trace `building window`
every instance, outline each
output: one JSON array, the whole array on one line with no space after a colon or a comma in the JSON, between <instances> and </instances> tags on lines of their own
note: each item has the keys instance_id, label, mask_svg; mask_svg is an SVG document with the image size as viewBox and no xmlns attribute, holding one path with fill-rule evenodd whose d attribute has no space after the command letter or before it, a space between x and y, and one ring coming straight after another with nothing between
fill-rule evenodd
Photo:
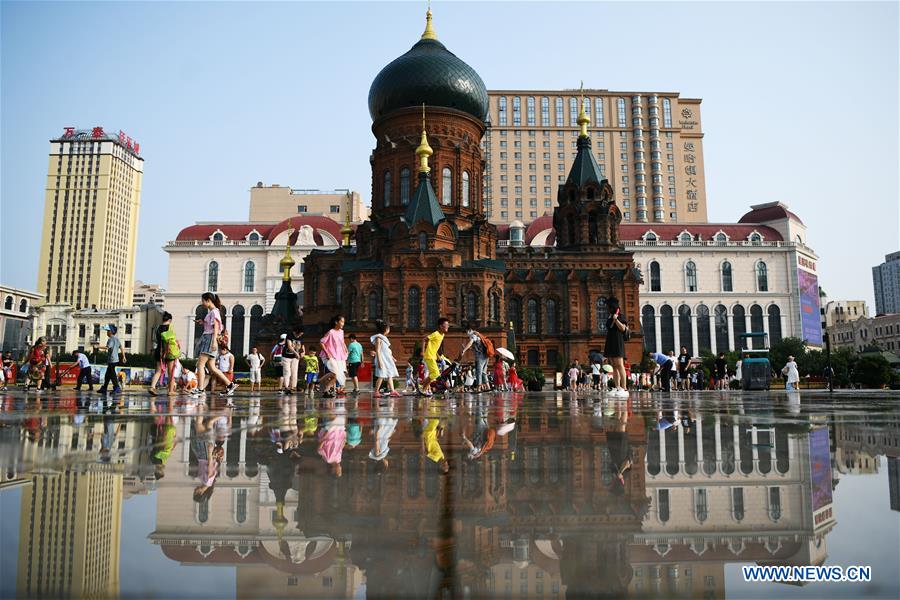
<instances>
[{"instance_id":1,"label":"building window","mask_svg":"<svg viewBox=\"0 0 900 600\"><path fill-rule=\"evenodd\" d=\"M777 343L782 340L781 316L780 314L780 307L774 304L768 307L769 342L770 346Z\"/></svg>"},{"instance_id":2,"label":"building window","mask_svg":"<svg viewBox=\"0 0 900 600\"><path fill-rule=\"evenodd\" d=\"M549 108L549 98L545 97L541 97L541 124L546 127L550 125Z\"/></svg>"},{"instance_id":3,"label":"building window","mask_svg":"<svg viewBox=\"0 0 900 600\"><path fill-rule=\"evenodd\" d=\"M381 318L381 295L380 290L371 290L368 295L368 319L373 320Z\"/></svg>"},{"instance_id":4,"label":"building window","mask_svg":"<svg viewBox=\"0 0 900 600\"><path fill-rule=\"evenodd\" d=\"M655 352L657 343L655 325L655 310L653 306L649 305L645 305L642 309L641 320L641 328L643 332L644 340L644 349L646 352L653 351Z\"/></svg>"},{"instance_id":5,"label":"building window","mask_svg":"<svg viewBox=\"0 0 900 600\"><path fill-rule=\"evenodd\" d=\"M527 332L530 334L537 334L539 331L539 318L538 303L536 299L532 298L527 301Z\"/></svg>"},{"instance_id":6,"label":"building window","mask_svg":"<svg viewBox=\"0 0 900 600\"><path fill-rule=\"evenodd\" d=\"M618 98L617 100L618 122L618 126L621 128L627 127L627 121L625 109L625 102L624 98Z\"/></svg>"},{"instance_id":7,"label":"building window","mask_svg":"<svg viewBox=\"0 0 900 600\"><path fill-rule=\"evenodd\" d=\"M439 305L438 288L434 286L431 286L426 289L426 303L425 324L428 329L436 326L439 315Z\"/></svg>"},{"instance_id":8,"label":"building window","mask_svg":"<svg viewBox=\"0 0 900 600\"><path fill-rule=\"evenodd\" d=\"M695 292L698 290L697 281L697 269L695 263L692 261L688 261L685 266L685 277L686 291L691 292Z\"/></svg>"},{"instance_id":9,"label":"building window","mask_svg":"<svg viewBox=\"0 0 900 600\"><path fill-rule=\"evenodd\" d=\"M8 296L5 298L4 305L4 309L7 310L12 310L13 308L14 300L12 296Z\"/></svg>"},{"instance_id":10,"label":"building window","mask_svg":"<svg viewBox=\"0 0 900 600\"><path fill-rule=\"evenodd\" d=\"M603 102L602 98L595 98L595 127L604 127L604 117Z\"/></svg>"},{"instance_id":11,"label":"building window","mask_svg":"<svg viewBox=\"0 0 900 600\"><path fill-rule=\"evenodd\" d=\"M441 200L443 205L450 205L452 196L452 172L450 168L444 167L442 171L442 191Z\"/></svg>"},{"instance_id":12,"label":"building window","mask_svg":"<svg viewBox=\"0 0 900 600\"><path fill-rule=\"evenodd\" d=\"M297 208L297 212L300 213L304 213L308 212L308 208L307 205L298 205Z\"/></svg>"},{"instance_id":13,"label":"building window","mask_svg":"<svg viewBox=\"0 0 900 600\"><path fill-rule=\"evenodd\" d=\"M84 338L86 334L86 325L84 324L79 324L79 327L78 332L79 338Z\"/></svg>"},{"instance_id":14,"label":"building window","mask_svg":"<svg viewBox=\"0 0 900 600\"><path fill-rule=\"evenodd\" d=\"M558 317L557 302L553 299L548 299L546 303L546 333L550 335L554 335L558 334Z\"/></svg>"},{"instance_id":15,"label":"building window","mask_svg":"<svg viewBox=\"0 0 900 600\"><path fill-rule=\"evenodd\" d=\"M499 99L499 126L507 126L507 101L506 97L501 96Z\"/></svg>"},{"instance_id":16,"label":"building window","mask_svg":"<svg viewBox=\"0 0 900 600\"><path fill-rule=\"evenodd\" d=\"M714 325L716 345L718 351L721 352L728 348L728 327L727 310L724 305L719 304L715 307L714 312L715 321Z\"/></svg>"},{"instance_id":17,"label":"building window","mask_svg":"<svg viewBox=\"0 0 900 600\"><path fill-rule=\"evenodd\" d=\"M691 321L692 317L690 307L685 304L681 304L678 309L678 327L681 346L685 347L688 351L689 355L693 356L694 352Z\"/></svg>"},{"instance_id":18,"label":"building window","mask_svg":"<svg viewBox=\"0 0 900 600\"><path fill-rule=\"evenodd\" d=\"M412 287L408 290L407 307L407 326L412 329L417 329L420 327L421 315L421 295L419 287Z\"/></svg>"},{"instance_id":19,"label":"building window","mask_svg":"<svg viewBox=\"0 0 900 600\"><path fill-rule=\"evenodd\" d=\"M468 171L463 171L462 178L462 196L461 201L463 207L468 207L470 203L469 190L469 175Z\"/></svg>"},{"instance_id":20,"label":"building window","mask_svg":"<svg viewBox=\"0 0 900 600\"><path fill-rule=\"evenodd\" d=\"M744 307L738 303L732 309L733 333L733 339L735 346L734 350L738 351L742 350L742 343L740 336L746 333L746 313Z\"/></svg>"},{"instance_id":21,"label":"building window","mask_svg":"<svg viewBox=\"0 0 900 600\"><path fill-rule=\"evenodd\" d=\"M672 126L671 101L666 97L663 101L664 115L664 127L671 128Z\"/></svg>"},{"instance_id":22,"label":"building window","mask_svg":"<svg viewBox=\"0 0 900 600\"><path fill-rule=\"evenodd\" d=\"M410 194L410 170L404 166L400 172L400 197L402 206L408 205Z\"/></svg>"},{"instance_id":23,"label":"building window","mask_svg":"<svg viewBox=\"0 0 900 600\"><path fill-rule=\"evenodd\" d=\"M212 239L214 241L224 241L224 236L221 232L217 232L213 234Z\"/></svg>"},{"instance_id":24,"label":"building window","mask_svg":"<svg viewBox=\"0 0 900 600\"><path fill-rule=\"evenodd\" d=\"M661 343L662 351L667 352L671 350L675 350L674 333L674 312L671 306L667 305L663 305L660 309L660 321Z\"/></svg>"},{"instance_id":25,"label":"building window","mask_svg":"<svg viewBox=\"0 0 900 600\"><path fill-rule=\"evenodd\" d=\"M245 522L247 517L248 493L247 489L236 489L235 505L235 519L236 523L241 524Z\"/></svg>"},{"instance_id":26,"label":"building window","mask_svg":"<svg viewBox=\"0 0 900 600\"><path fill-rule=\"evenodd\" d=\"M756 271L757 287L758 292L768 292L768 282L767 267L766 263L761 261L757 263Z\"/></svg>"},{"instance_id":27,"label":"building window","mask_svg":"<svg viewBox=\"0 0 900 600\"><path fill-rule=\"evenodd\" d=\"M597 328L600 334L606 334L607 330L607 322L609 317L606 297L601 297L597 299L596 306Z\"/></svg>"},{"instance_id":28,"label":"building window","mask_svg":"<svg viewBox=\"0 0 900 600\"><path fill-rule=\"evenodd\" d=\"M754 245L759 245L762 241L762 237L759 233L755 232L749 236L749 241Z\"/></svg>"},{"instance_id":29,"label":"building window","mask_svg":"<svg viewBox=\"0 0 900 600\"><path fill-rule=\"evenodd\" d=\"M255 262L249 261L245 264L244 273L243 292L254 292L255 284Z\"/></svg>"},{"instance_id":30,"label":"building window","mask_svg":"<svg viewBox=\"0 0 900 600\"><path fill-rule=\"evenodd\" d=\"M341 210L341 209L340 205L330 205L330 214L339 214Z\"/></svg>"},{"instance_id":31,"label":"building window","mask_svg":"<svg viewBox=\"0 0 900 600\"><path fill-rule=\"evenodd\" d=\"M658 515L660 522L664 523L668 521L670 516L670 506L669 489L658 489Z\"/></svg>"},{"instance_id":32,"label":"building window","mask_svg":"<svg viewBox=\"0 0 900 600\"><path fill-rule=\"evenodd\" d=\"M500 314L501 312L501 297L499 293L495 292L490 294L490 311L489 318L491 323L496 324L500 322L501 318Z\"/></svg>"},{"instance_id":33,"label":"building window","mask_svg":"<svg viewBox=\"0 0 900 600\"><path fill-rule=\"evenodd\" d=\"M730 262L726 261L722 263L721 271L722 281L722 292L733 292L732 267Z\"/></svg>"},{"instance_id":34,"label":"building window","mask_svg":"<svg viewBox=\"0 0 900 600\"><path fill-rule=\"evenodd\" d=\"M507 313L507 318L515 333L520 334L522 333L521 310L521 306L520 302L517 298L513 298L509 301Z\"/></svg>"},{"instance_id":35,"label":"building window","mask_svg":"<svg viewBox=\"0 0 900 600\"><path fill-rule=\"evenodd\" d=\"M211 261L208 266L207 279L207 291L213 292L217 291L218 276L219 264L215 261Z\"/></svg>"},{"instance_id":36,"label":"building window","mask_svg":"<svg viewBox=\"0 0 900 600\"><path fill-rule=\"evenodd\" d=\"M769 516L772 521L777 521L781 518L780 487L771 487L769 490Z\"/></svg>"},{"instance_id":37,"label":"building window","mask_svg":"<svg viewBox=\"0 0 900 600\"><path fill-rule=\"evenodd\" d=\"M564 126L564 118L563 99L558 96L555 100L555 123L556 127L560 127Z\"/></svg>"},{"instance_id":38,"label":"building window","mask_svg":"<svg viewBox=\"0 0 900 600\"><path fill-rule=\"evenodd\" d=\"M569 100L569 106L570 126L576 126L577 124L578 108L577 103L577 99L572 96Z\"/></svg>"},{"instance_id":39,"label":"building window","mask_svg":"<svg viewBox=\"0 0 900 600\"><path fill-rule=\"evenodd\" d=\"M535 97L528 97L526 101L527 113L527 126L535 126Z\"/></svg>"},{"instance_id":40,"label":"building window","mask_svg":"<svg viewBox=\"0 0 900 600\"><path fill-rule=\"evenodd\" d=\"M699 305L696 309L697 331L698 349L701 354L704 352L711 352L711 338L710 317L709 308L704 305Z\"/></svg>"},{"instance_id":41,"label":"building window","mask_svg":"<svg viewBox=\"0 0 900 600\"><path fill-rule=\"evenodd\" d=\"M517 96L513 98L513 126L521 126L521 98Z\"/></svg>"},{"instance_id":42,"label":"building window","mask_svg":"<svg viewBox=\"0 0 900 600\"><path fill-rule=\"evenodd\" d=\"M708 505L707 490L704 488L695 489L695 515L697 520L702 523L708 518Z\"/></svg>"},{"instance_id":43,"label":"building window","mask_svg":"<svg viewBox=\"0 0 900 600\"><path fill-rule=\"evenodd\" d=\"M649 266L650 276L650 291L657 292L661 291L661 277L660 266L657 261L652 261Z\"/></svg>"},{"instance_id":44,"label":"building window","mask_svg":"<svg viewBox=\"0 0 900 600\"><path fill-rule=\"evenodd\" d=\"M385 171L383 179L383 207L390 207L391 193L391 174L389 171Z\"/></svg>"},{"instance_id":45,"label":"building window","mask_svg":"<svg viewBox=\"0 0 900 600\"><path fill-rule=\"evenodd\" d=\"M343 276L338 276L335 281L335 304L341 305L343 298Z\"/></svg>"},{"instance_id":46,"label":"building window","mask_svg":"<svg viewBox=\"0 0 900 600\"><path fill-rule=\"evenodd\" d=\"M477 311L478 305L478 294L474 291L466 292L464 308L465 306L465 319L472 321L477 321L478 317Z\"/></svg>"}]
</instances>

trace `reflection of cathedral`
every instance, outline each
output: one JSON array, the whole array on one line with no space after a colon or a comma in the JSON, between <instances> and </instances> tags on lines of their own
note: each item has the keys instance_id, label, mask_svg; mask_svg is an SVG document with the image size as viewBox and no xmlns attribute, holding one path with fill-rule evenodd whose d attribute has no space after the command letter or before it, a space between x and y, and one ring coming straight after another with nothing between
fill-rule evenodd
<instances>
[{"instance_id":1,"label":"reflection of cathedral","mask_svg":"<svg viewBox=\"0 0 900 600\"><path fill-rule=\"evenodd\" d=\"M567 357L584 359L590 350L602 350L605 339L605 299L614 296L621 301L623 314L638 333L638 288L641 278L618 236L621 215L612 189L593 156L584 109L578 118L577 151L567 178L558 185L558 203L553 216L558 240L541 251L498 255L498 228L487 221L482 204L484 177L523 178L523 174L487 174L480 144L488 126L488 93L479 75L437 40L428 11L426 31L409 51L387 65L373 81L368 98L376 144L370 159L372 170L372 215L355 230L356 246L313 250L306 261L305 323L314 327L342 312L348 332L370 332L375 318L391 323L394 355L405 359L441 316L451 319L452 328L446 341L449 356L464 336L463 322L473 322L482 332L496 336L511 327L529 344L523 347L521 360L550 370ZM636 335L627 345L630 360L637 360L641 342ZM524 142L509 140L517 148Z\"/></svg>"}]
</instances>

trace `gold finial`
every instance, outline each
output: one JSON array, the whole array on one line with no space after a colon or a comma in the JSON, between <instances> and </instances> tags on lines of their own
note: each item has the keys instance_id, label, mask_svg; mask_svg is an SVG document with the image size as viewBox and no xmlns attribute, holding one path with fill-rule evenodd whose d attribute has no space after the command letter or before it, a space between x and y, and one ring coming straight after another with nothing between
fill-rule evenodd
<instances>
[{"instance_id":1,"label":"gold finial","mask_svg":"<svg viewBox=\"0 0 900 600\"><path fill-rule=\"evenodd\" d=\"M437 40L438 38L433 28L432 23L432 13L430 9L430 1L426 15L426 27L421 37L422 40L428 39L429 40Z\"/></svg>"},{"instance_id":2,"label":"gold finial","mask_svg":"<svg viewBox=\"0 0 900 600\"><path fill-rule=\"evenodd\" d=\"M586 113L585 108L585 103L583 91L583 80L580 87L581 93L581 106L579 114L576 121L581 130L579 136L584 138L588 137L588 130L587 128L590 123L590 119Z\"/></svg>"},{"instance_id":3,"label":"gold finial","mask_svg":"<svg viewBox=\"0 0 900 600\"><path fill-rule=\"evenodd\" d=\"M289 223L289 228L287 231L287 237L284 257L280 260L279 265L283 275L283 281L291 282L290 269L296 264L290 253L290 238L295 230L292 226L292 219Z\"/></svg>"},{"instance_id":4,"label":"gold finial","mask_svg":"<svg viewBox=\"0 0 900 600\"><path fill-rule=\"evenodd\" d=\"M348 191L346 195L347 199L346 216L344 225L340 231L343 237L343 247L350 247L350 238L352 231L350 224L351 222L352 200L352 192Z\"/></svg>"},{"instance_id":5,"label":"gold finial","mask_svg":"<svg viewBox=\"0 0 900 600\"><path fill-rule=\"evenodd\" d=\"M420 173L427 173L431 171L428 163L428 158L433 155L433 149L429 146L425 126L425 105L423 102L422 109L422 116L423 128L420 143L416 150L416 153L419 158L420 163L419 170Z\"/></svg>"}]
</instances>

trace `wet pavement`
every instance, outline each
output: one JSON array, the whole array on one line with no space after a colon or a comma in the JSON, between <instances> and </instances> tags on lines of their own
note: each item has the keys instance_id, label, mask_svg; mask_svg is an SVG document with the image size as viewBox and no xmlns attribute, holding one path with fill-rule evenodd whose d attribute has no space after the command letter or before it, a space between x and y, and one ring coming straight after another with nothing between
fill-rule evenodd
<instances>
[{"instance_id":1,"label":"wet pavement","mask_svg":"<svg viewBox=\"0 0 900 600\"><path fill-rule=\"evenodd\" d=\"M0 397L0 597L257 598L398 598L481 597L562 599L587 597L806 598L900 597L900 395L880 392L725 393L635 394L627 401L587 393L463 394L435 399L416 398L374 399L367 392L341 401L238 393L232 410L218 396L205 403L186 398L158 399L130 391L110 405L94 395L63 391L40 395L4 391ZM745 566L871 566L870 582L746 583L740 567Z\"/></svg>"}]
</instances>

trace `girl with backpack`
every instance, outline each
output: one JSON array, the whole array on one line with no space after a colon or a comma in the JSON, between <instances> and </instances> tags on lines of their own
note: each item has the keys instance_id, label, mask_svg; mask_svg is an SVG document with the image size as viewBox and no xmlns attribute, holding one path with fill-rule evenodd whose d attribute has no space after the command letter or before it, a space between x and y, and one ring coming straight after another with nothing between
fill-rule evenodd
<instances>
[{"instance_id":1,"label":"girl with backpack","mask_svg":"<svg viewBox=\"0 0 900 600\"><path fill-rule=\"evenodd\" d=\"M174 340L174 331L171 332L171 336L165 338L165 334L170 333L172 316L169 312L164 312L162 318L162 323L155 328L153 336L153 353L154 363L156 368L152 377L148 393L153 396L158 395L156 389L160 380L165 372L168 378L168 387L170 394L174 394L174 388L172 385L172 374L174 370L174 362L179 356L174 356L170 357L169 339ZM175 344L177 347L177 340Z\"/></svg>"}]
</instances>

